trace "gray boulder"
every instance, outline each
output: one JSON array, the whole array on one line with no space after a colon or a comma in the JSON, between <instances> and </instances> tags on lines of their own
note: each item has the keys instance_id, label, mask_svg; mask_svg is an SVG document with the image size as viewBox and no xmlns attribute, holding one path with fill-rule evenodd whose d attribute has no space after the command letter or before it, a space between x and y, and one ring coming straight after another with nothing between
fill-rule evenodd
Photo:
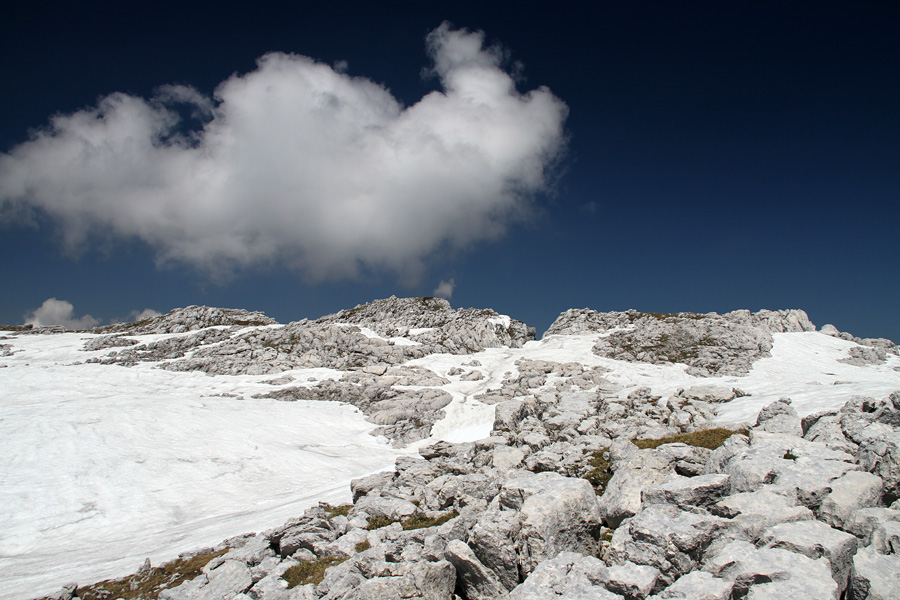
<instances>
[{"instance_id":1,"label":"gray boulder","mask_svg":"<svg viewBox=\"0 0 900 600\"><path fill-rule=\"evenodd\" d=\"M212 570L206 575L202 575L171 589L160 592L159 596L160 600L228 600L236 595L246 591L252 586L253 582L250 570L244 563L234 560L227 560L220 566Z\"/></svg>"},{"instance_id":2,"label":"gray boulder","mask_svg":"<svg viewBox=\"0 0 900 600\"><path fill-rule=\"evenodd\" d=\"M740 533L739 537L755 541L769 528L780 523L811 520L816 517L810 509L797 503L795 496L786 490L772 486L767 486L754 492L745 492L728 496L709 509L713 514L730 519L729 530Z\"/></svg>"},{"instance_id":3,"label":"gray boulder","mask_svg":"<svg viewBox=\"0 0 900 600\"><path fill-rule=\"evenodd\" d=\"M647 600L731 600L733 583L727 580L715 577L705 571L694 571L681 577L671 585L656 595L650 596Z\"/></svg>"},{"instance_id":4,"label":"gray boulder","mask_svg":"<svg viewBox=\"0 0 900 600\"><path fill-rule=\"evenodd\" d=\"M882 507L872 507L868 508L863 508L853 512L849 518L845 520L843 528L846 531L860 538L862 547L869 545L872 534L879 524L891 521L900 521L900 511Z\"/></svg>"},{"instance_id":5,"label":"gray boulder","mask_svg":"<svg viewBox=\"0 0 900 600\"><path fill-rule=\"evenodd\" d=\"M688 512L671 505L655 504L647 507L635 516L623 522L614 534L608 551L609 563L622 564L629 562L655 567L662 584L666 585L697 568L699 558L719 532L725 528L728 523L723 519L699 512Z\"/></svg>"},{"instance_id":6,"label":"gray boulder","mask_svg":"<svg viewBox=\"0 0 900 600\"><path fill-rule=\"evenodd\" d=\"M669 459L651 451L643 451L627 440L616 440L610 448L610 453L614 474L599 501L599 508L604 519L611 528L615 528L625 519L638 513L642 505L642 494L644 490L666 482L677 477Z\"/></svg>"},{"instance_id":7,"label":"gray boulder","mask_svg":"<svg viewBox=\"0 0 900 600\"><path fill-rule=\"evenodd\" d=\"M495 574L507 591L513 589L519 582L519 560L515 542L519 537L520 526L519 515L516 511L508 510L501 511L489 510L482 513L475 524L469 532L468 543L480 561Z\"/></svg>"},{"instance_id":8,"label":"gray boulder","mask_svg":"<svg viewBox=\"0 0 900 600\"><path fill-rule=\"evenodd\" d=\"M859 550L854 557L849 594L849 598L853 600L896 600L898 590L900 590L900 555L886 555L879 553L869 546Z\"/></svg>"},{"instance_id":9,"label":"gray boulder","mask_svg":"<svg viewBox=\"0 0 900 600\"><path fill-rule=\"evenodd\" d=\"M733 584L732 598L763 598L767 599L806 598L821 600L839 600L838 584L833 580L830 566L826 559L813 560L803 555L777 548L758 548L747 542L733 541L705 561L703 570L715 576L730 580Z\"/></svg>"},{"instance_id":10,"label":"gray boulder","mask_svg":"<svg viewBox=\"0 0 900 600\"><path fill-rule=\"evenodd\" d=\"M871 538L871 545L874 550L882 554L900 555L900 522L894 521L888 521L878 525L873 532Z\"/></svg>"},{"instance_id":11,"label":"gray boulder","mask_svg":"<svg viewBox=\"0 0 900 600\"><path fill-rule=\"evenodd\" d=\"M883 492L886 505L900 498L900 428L876 437L867 438L861 441L856 457L860 465L866 470L876 475L882 479L884 486Z\"/></svg>"},{"instance_id":12,"label":"gray boulder","mask_svg":"<svg viewBox=\"0 0 900 600\"><path fill-rule=\"evenodd\" d=\"M858 471L852 471L830 482L831 491L823 499L819 512L819 518L834 527L844 529L845 522L859 509L877 506L881 499L882 493L882 480L877 476L870 473Z\"/></svg>"},{"instance_id":13,"label":"gray boulder","mask_svg":"<svg viewBox=\"0 0 900 600\"><path fill-rule=\"evenodd\" d=\"M509 595L509 600L545 600L557 598L561 600L623 600L623 596L609 591L604 587L609 581L609 571L600 559L571 552L562 552L554 558L546 560L540 563L521 585L512 590Z\"/></svg>"},{"instance_id":14,"label":"gray boulder","mask_svg":"<svg viewBox=\"0 0 900 600\"><path fill-rule=\"evenodd\" d=\"M777 401L770 404L761 409L757 418L756 426L767 432L801 436L802 432L801 421L796 411L790 405L792 401L788 398L782 398Z\"/></svg>"},{"instance_id":15,"label":"gray boulder","mask_svg":"<svg viewBox=\"0 0 900 600\"><path fill-rule=\"evenodd\" d=\"M507 590L493 571L482 564L468 545L459 540L451 540L447 545L445 552L446 559L456 568L457 587L461 587L469 600L490 600L506 594Z\"/></svg>"},{"instance_id":16,"label":"gray boulder","mask_svg":"<svg viewBox=\"0 0 900 600\"><path fill-rule=\"evenodd\" d=\"M448 561L422 562L405 564L394 570L368 579L362 579L357 586L351 587L338 597L332 592L321 598L327 600L447 600L453 597L455 582L455 569Z\"/></svg>"},{"instance_id":17,"label":"gray boulder","mask_svg":"<svg viewBox=\"0 0 900 600\"><path fill-rule=\"evenodd\" d=\"M714 504L727 495L730 489L729 474L708 474L695 477L680 477L644 490L642 494L642 504L646 506L654 504L670 504L681 508L694 507L704 507Z\"/></svg>"},{"instance_id":18,"label":"gray boulder","mask_svg":"<svg viewBox=\"0 0 900 600\"><path fill-rule=\"evenodd\" d=\"M503 484L498 499L500 507L519 511L520 524L517 545L522 573L529 574L538 563L563 551L571 551L591 554L595 551L601 523L601 517L593 488L586 480L566 477L553 473L541 473L536 475L512 478Z\"/></svg>"},{"instance_id":19,"label":"gray boulder","mask_svg":"<svg viewBox=\"0 0 900 600\"><path fill-rule=\"evenodd\" d=\"M830 563L832 576L841 591L847 587L853 556L857 549L858 541L855 536L832 528L820 521L797 521L773 526L765 532L760 541L761 546L768 548L780 548L804 555L814 560L824 556Z\"/></svg>"},{"instance_id":20,"label":"gray boulder","mask_svg":"<svg viewBox=\"0 0 900 600\"><path fill-rule=\"evenodd\" d=\"M659 579L659 570L651 566L641 565L627 561L621 564L613 566L608 569L609 580L606 584L607 589L615 593L620 593L628 600L640 600L647 597L655 588Z\"/></svg>"}]
</instances>

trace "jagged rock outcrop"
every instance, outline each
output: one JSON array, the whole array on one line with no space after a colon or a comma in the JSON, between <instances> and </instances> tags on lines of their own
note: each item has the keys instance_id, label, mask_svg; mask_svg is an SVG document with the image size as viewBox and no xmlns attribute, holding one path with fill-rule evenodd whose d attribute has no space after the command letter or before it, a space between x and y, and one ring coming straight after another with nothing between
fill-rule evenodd
<instances>
[{"instance_id":1,"label":"jagged rock outcrop","mask_svg":"<svg viewBox=\"0 0 900 600\"><path fill-rule=\"evenodd\" d=\"M700 376L717 375L745 375L755 360L769 355L772 345L772 332L814 331L815 327L809 320L805 312L799 310L777 311L762 310L756 313L741 310L721 315L716 314L680 313L673 314L643 313L636 311L601 313L587 309L572 309L561 314L544 335L564 335L592 333L604 334L592 349L596 354L613 359L654 363L678 363L687 365L689 373Z\"/></svg>"},{"instance_id":2,"label":"jagged rock outcrop","mask_svg":"<svg viewBox=\"0 0 900 600\"><path fill-rule=\"evenodd\" d=\"M131 347L92 362L129 365L139 361L162 361L160 368L177 371L200 371L215 375L276 374L291 369L324 367L342 370L387 367L400 364L435 353L468 354L495 347L521 347L525 342L534 338L534 328L490 310L470 309L453 310L445 300L430 298L391 298L366 304L312 321L304 320L277 327L253 328L234 332L206 330L185 339L174 338ZM229 326L271 325L275 322L261 313L189 306L143 322L110 326L96 331L106 333L181 333L220 325ZM103 349L103 342L94 342L92 349Z\"/></svg>"},{"instance_id":3,"label":"jagged rock outcrop","mask_svg":"<svg viewBox=\"0 0 900 600\"><path fill-rule=\"evenodd\" d=\"M275 320L258 311L249 311L242 309L234 309L199 306L191 306L174 309L167 314L144 319L136 322L121 323L95 328L94 333L120 333L132 335L183 333L217 326L237 326L244 327L276 324Z\"/></svg>"}]
</instances>

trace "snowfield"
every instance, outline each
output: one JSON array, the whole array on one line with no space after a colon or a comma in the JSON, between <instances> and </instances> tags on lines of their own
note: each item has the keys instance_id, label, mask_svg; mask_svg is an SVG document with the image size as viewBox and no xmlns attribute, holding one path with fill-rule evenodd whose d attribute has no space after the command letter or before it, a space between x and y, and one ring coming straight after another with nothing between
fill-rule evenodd
<instances>
[{"instance_id":1,"label":"snowfield","mask_svg":"<svg viewBox=\"0 0 900 600\"><path fill-rule=\"evenodd\" d=\"M6 341L14 350L0 374L0 597L21 599L55 591L62 581L88 582L134 571L148 556L155 565L190 549L216 544L227 537L276 526L321 500L337 504L350 501L350 479L391 467L399 451L368 433L374 428L355 407L328 402L283 402L249 397L271 389L263 376L210 377L203 374L164 371L146 363L130 367L73 363L108 351L80 352L87 334L25 335Z\"/></svg>"},{"instance_id":2,"label":"snowfield","mask_svg":"<svg viewBox=\"0 0 900 600\"><path fill-rule=\"evenodd\" d=\"M438 439L457 442L479 439L490 433L495 408L476 401L473 396L501 385L521 357L610 368L607 379L623 386L621 397L643 385L664 398L697 383L739 388L749 394L721 406L717 417L723 422L754 421L760 407L787 395L800 415L842 406L852 395L884 396L900 388L900 358L890 354L886 363L859 367L839 362L855 344L817 332L774 334L773 356L757 361L748 376L699 378L686 374L683 366L631 363L599 357L590 351L598 335L555 335L517 349L495 348L469 355L434 354L411 362L443 375L476 359L484 378L475 382L453 379L443 387L454 399L432 431L432 438L399 450L370 433L374 427L355 407L329 402L285 402L251 397L273 390L272 376L209 376L195 372L170 372L145 362L129 368L114 365L82 364L87 358L103 356L109 351L83 352L83 344L93 334L11 335L2 341L13 354L0 358L0 599L23 599L54 592L66 581L86 583L135 571L147 556L156 565L182 552L220 543L224 538L277 526L322 500L335 504L350 501L350 479L392 467L396 457ZM289 372L296 382L339 375L324 368ZM142 341L165 336L135 336Z\"/></svg>"}]
</instances>

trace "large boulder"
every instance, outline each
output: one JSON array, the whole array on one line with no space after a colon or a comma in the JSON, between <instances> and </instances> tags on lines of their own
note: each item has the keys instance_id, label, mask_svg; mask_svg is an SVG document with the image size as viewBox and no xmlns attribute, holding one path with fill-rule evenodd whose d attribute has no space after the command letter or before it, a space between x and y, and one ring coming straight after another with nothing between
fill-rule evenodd
<instances>
[{"instance_id":1,"label":"large boulder","mask_svg":"<svg viewBox=\"0 0 900 600\"><path fill-rule=\"evenodd\" d=\"M599 501L599 506L602 516L609 527L616 528L625 519L638 513L642 506L642 494L645 490L664 483L669 480L677 478L671 459L657 452L639 449L628 440L617 440L609 449L614 473Z\"/></svg>"},{"instance_id":2,"label":"large boulder","mask_svg":"<svg viewBox=\"0 0 900 600\"><path fill-rule=\"evenodd\" d=\"M509 600L545 600L549 598L563 598L573 600L623 600L623 596L609 591L604 587L609 581L609 571L602 561L594 557L571 552L562 552L554 558L541 562L521 585L512 590L509 595Z\"/></svg>"},{"instance_id":3,"label":"large boulder","mask_svg":"<svg viewBox=\"0 0 900 600\"><path fill-rule=\"evenodd\" d=\"M844 529L845 524L858 509L878 506L881 499L883 486L882 481L879 477L870 473L858 471L851 471L830 482L831 492L824 497L819 510L819 518L834 527Z\"/></svg>"},{"instance_id":4,"label":"large boulder","mask_svg":"<svg viewBox=\"0 0 900 600\"><path fill-rule=\"evenodd\" d=\"M900 590L900 555L884 555L867 546L859 550L854 557L849 594L849 598L853 600L896 600L898 590Z\"/></svg>"},{"instance_id":5,"label":"large boulder","mask_svg":"<svg viewBox=\"0 0 900 600\"><path fill-rule=\"evenodd\" d=\"M726 520L700 512L689 512L672 505L655 504L646 507L635 516L624 521L614 534L608 551L609 561L614 564L623 564L627 562L651 566L658 569L662 583L667 585L698 567L698 561L717 533L727 526Z\"/></svg>"},{"instance_id":6,"label":"large boulder","mask_svg":"<svg viewBox=\"0 0 900 600\"><path fill-rule=\"evenodd\" d=\"M827 558L830 563L832 576L841 591L846 589L854 555L857 549L858 541L855 536L832 528L820 521L797 521L773 526L765 532L760 541L761 545L768 548L780 548L804 555L812 559Z\"/></svg>"},{"instance_id":7,"label":"large boulder","mask_svg":"<svg viewBox=\"0 0 900 600\"><path fill-rule=\"evenodd\" d=\"M815 560L803 555L777 548L757 548L752 544L742 541L733 541L705 561L703 570L715 576L729 580L733 583L732 597L739 598L782 600L786 598L805 598L821 600L838 600L840 593L837 583L833 580L830 565L826 559Z\"/></svg>"},{"instance_id":8,"label":"large boulder","mask_svg":"<svg viewBox=\"0 0 900 600\"><path fill-rule=\"evenodd\" d=\"M508 591L493 571L482 564L470 547L465 543L459 540L451 540L447 545L445 552L446 559L455 567L457 574L457 586L464 590L465 596L468 600L491 600L504 594Z\"/></svg>"},{"instance_id":9,"label":"large boulder","mask_svg":"<svg viewBox=\"0 0 900 600\"><path fill-rule=\"evenodd\" d=\"M862 440L856 456L859 463L863 468L880 477L884 485L883 491L885 504L890 504L900 497L900 428L895 430Z\"/></svg>"},{"instance_id":10,"label":"large boulder","mask_svg":"<svg viewBox=\"0 0 900 600\"><path fill-rule=\"evenodd\" d=\"M541 561L555 556L564 550L592 554L596 549L601 523L601 517L594 490L586 480L567 477L554 473L545 472L535 475L515 477L508 480L502 485L499 497L500 508L518 511L520 522L517 543L522 573L529 574Z\"/></svg>"}]
</instances>

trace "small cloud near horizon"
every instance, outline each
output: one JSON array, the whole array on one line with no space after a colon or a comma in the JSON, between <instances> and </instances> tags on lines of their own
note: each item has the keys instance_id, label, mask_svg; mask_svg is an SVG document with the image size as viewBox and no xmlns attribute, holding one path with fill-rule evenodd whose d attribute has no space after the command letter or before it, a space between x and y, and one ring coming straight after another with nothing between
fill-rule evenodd
<instances>
[{"instance_id":1,"label":"small cloud near horizon","mask_svg":"<svg viewBox=\"0 0 900 600\"><path fill-rule=\"evenodd\" d=\"M145 319L157 317L163 315L160 312L150 308L146 308L141 311L133 311L128 315L135 321L139 321Z\"/></svg>"},{"instance_id":2,"label":"small cloud near horizon","mask_svg":"<svg viewBox=\"0 0 900 600\"><path fill-rule=\"evenodd\" d=\"M25 324L36 327L55 326L61 326L67 329L89 329L98 325L100 321L90 315L74 318L74 306L68 301L49 298L43 302L41 306L25 317Z\"/></svg>"},{"instance_id":3,"label":"small cloud near horizon","mask_svg":"<svg viewBox=\"0 0 900 600\"><path fill-rule=\"evenodd\" d=\"M352 279L372 270L393 273L402 279L417 279L440 248L462 249L502 236L510 226L533 216L535 195L551 190L551 171L564 152L567 105L545 87L519 92L515 72L498 46L485 46L484 34L443 24L426 36L426 50L440 88L406 107L383 85L349 73L346 63L325 64L305 56L272 51L258 59L255 71L230 76L209 97L186 85L165 85L151 99L118 92L102 98L96 106L51 117L47 126L32 133L30 140L0 154L0 220L23 222L40 215L52 222L64 248L74 255L114 239L140 239L154 249L158 265L189 265L218 279L255 266L281 264L314 281Z\"/></svg>"},{"instance_id":4,"label":"small cloud near horizon","mask_svg":"<svg viewBox=\"0 0 900 600\"><path fill-rule=\"evenodd\" d=\"M449 281L441 280L437 288L432 292L433 296L443 298L449 301L452 297L456 285L454 280L452 277Z\"/></svg>"}]
</instances>

